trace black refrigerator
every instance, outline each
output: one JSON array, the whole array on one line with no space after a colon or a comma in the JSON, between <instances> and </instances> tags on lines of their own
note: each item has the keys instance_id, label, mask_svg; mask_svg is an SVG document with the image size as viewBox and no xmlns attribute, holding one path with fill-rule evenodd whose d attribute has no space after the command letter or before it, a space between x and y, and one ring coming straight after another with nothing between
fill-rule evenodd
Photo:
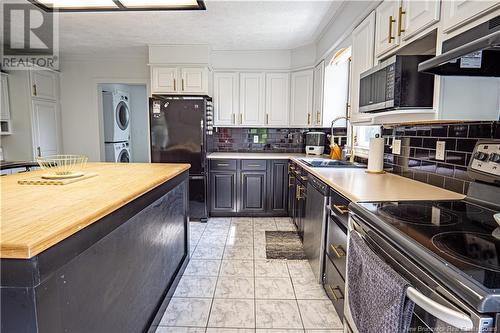
<instances>
[{"instance_id":1,"label":"black refrigerator","mask_svg":"<svg viewBox=\"0 0 500 333\"><path fill-rule=\"evenodd\" d=\"M199 96L172 96L155 95L149 100L150 116L151 163L188 163L192 165L189 171L189 211L190 219L206 222L208 216L207 211L207 165L206 161L207 113L211 116L211 98Z\"/></svg>"}]
</instances>

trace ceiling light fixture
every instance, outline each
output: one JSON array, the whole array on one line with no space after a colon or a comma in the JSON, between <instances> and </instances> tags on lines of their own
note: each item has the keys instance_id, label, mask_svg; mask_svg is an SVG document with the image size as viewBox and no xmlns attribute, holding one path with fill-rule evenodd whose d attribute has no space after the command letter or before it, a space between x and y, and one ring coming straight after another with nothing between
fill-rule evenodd
<instances>
[{"instance_id":1,"label":"ceiling light fixture","mask_svg":"<svg viewBox=\"0 0 500 333\"><path fill-rule=\"evenodd\" d=\"M206 8L203 0L199 0L28 0L28 1L48 12L58 11L59 12L77 12L100 11L157 11L180 10L205 10Z\"/></svg>"}]
</instances>

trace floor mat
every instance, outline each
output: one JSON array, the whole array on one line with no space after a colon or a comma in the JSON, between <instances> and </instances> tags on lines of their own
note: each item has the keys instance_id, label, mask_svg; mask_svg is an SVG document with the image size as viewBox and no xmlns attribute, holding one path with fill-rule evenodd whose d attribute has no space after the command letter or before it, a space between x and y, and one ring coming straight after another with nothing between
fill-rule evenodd
<instances>
[{"instance_id":1,"label":"floor mat","mask_svg":"<svg viewBox=\"0 0 500 333\"><path fill-rule=\"evenodd\" d=\"M306 259L302 243L300 238L296 231L266 231L266 259L277 259L300 260Z\"/></svg>"}]
</instances>

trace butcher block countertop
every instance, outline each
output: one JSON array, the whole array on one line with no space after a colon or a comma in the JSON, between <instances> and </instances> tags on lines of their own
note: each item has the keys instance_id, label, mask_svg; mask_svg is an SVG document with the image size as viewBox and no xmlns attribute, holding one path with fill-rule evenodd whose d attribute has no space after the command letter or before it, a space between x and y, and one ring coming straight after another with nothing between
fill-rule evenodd
<instances>
[{"instance_id":1,"label":"butcher block countertop","mask_svg":"<svg viewBox=\"0 0 500 333\"><path fill-rule=\"evenodd\" d=\"M89 163L84 171L97 173L96 177L65 185L19 185L17 181L46 173L42 170L5 176L1 177L0 258L11 258L26 259L31 258L137 198L143 194L184 172L190 168L190 164L162 164L134 163L126 164L104 163Z\"/></svg>"},{"instance_id":2,"label":"butcher block countertop","mask_svg":"<svg viewBox=\"0 0 500 333\"><path fill-rule=\"evenodd\" d=\"M464 195L421 182L390 173L380 174L373 174L367 173L365 168L313 168L306 165L297 159L292 159L307 171L318 178L353 202L366 201L389 201L412 200L460 200L464 198Z\"/></svg>"}]
</instances>

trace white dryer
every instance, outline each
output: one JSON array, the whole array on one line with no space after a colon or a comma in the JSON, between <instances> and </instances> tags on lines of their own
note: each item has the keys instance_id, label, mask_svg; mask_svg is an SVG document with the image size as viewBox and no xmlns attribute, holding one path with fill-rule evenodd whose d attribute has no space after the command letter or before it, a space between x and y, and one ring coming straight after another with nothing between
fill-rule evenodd
<instances>
[{"instance_id":1,"label":"white dryer","mask_svg":"<svg viewBox=\"0 0 500 333\"><path fill-rule=\"evenodd\" d=\"M129 141L130 137L130 116L129 93L124 91L117 90L112 92L104 91L102 96L103 102L104 133L106 143L111 142L120 142Z\"/></svg>"},{"instance_id":2,"label":"white dryer","mask_svg":"<svg viewBox=\"0 0 500 333\"><path fill-rule=\"evenodd\" d=\"M118 143L105 143L105 156L106 162L123 163L130 163L130 148L128 142L122 142Z\"/></svg>"}]
</instances>

